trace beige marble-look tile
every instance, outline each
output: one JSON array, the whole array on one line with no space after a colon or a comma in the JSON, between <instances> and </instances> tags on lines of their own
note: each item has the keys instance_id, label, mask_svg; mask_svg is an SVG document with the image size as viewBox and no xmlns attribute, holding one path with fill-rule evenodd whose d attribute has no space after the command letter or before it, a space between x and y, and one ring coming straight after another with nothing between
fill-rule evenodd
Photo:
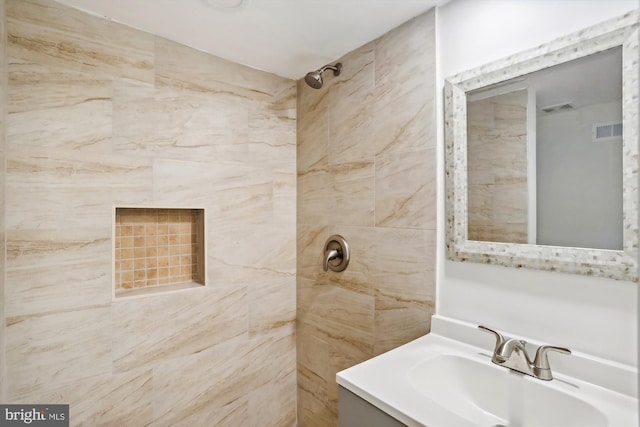
<instances>
[{"instance_id":1,"label":"beige marble-look tile","mask_svg":"<svg viewBox=\"0 0 640 427\"><path fill-rule=\"evenodd\" d=\"M248 396L249 402L249 417L247 425L270 427L297 427L296 406L296 372L294 367L286 376L272 381L250 392ZM276 400L274 396L278 397Z\"/></svg>"},{"instance_id":2,"label":"beige marble-look tile","mask_svg":"<svg viewBox=\"0 0 640 427\"><path fill-rule=\"evenodd\" d=\"M326 106L311 110L301 112L301 96L298 96L297 144L297 169L299 173L305 173L312 170L323 169L328 165L329 123L328 109ZM299 84L298 94L306 93L306 89L301 89L301 85L305 85L305 82ZM314 93L309 93L307 97L311 97Z\"/></svg>"},{"instance_id":3,"label":"beige marble-look tile","mask_svg":"<svg viewBox=\"0 0 640 427\"><path fill-rule=\"evenodd\" d=\"M113 103L114 107L113 120L114 150L129 156L139 156L200 161L206 158L218 161L241 161L248 157L248 125L249 103L205 93L176 88L156 88L133 82L119 80L114 83Z\"/></svg>"},{"instance_id":4,"label":"beige marble-look tile","mask_svg":"<svg viewBox=\"0 0 640 427\"><path fill-rule=\"evenodd\" d=\"M152 170L150 161L146 159L136 158L121 155L95 152L88 153L74 150L28 147L21 147L19 141L9 141L7 164L7 183L37 185L59 185L105 187L113 188L118 187L130 187L132 183L151 188Z\"/></svg>"},{"instance_id":5,"label":"beige marble-look tile","mask_svg":"<svg viewBox=\"0 0 640 427\"><path fill-rule=\"evenodd\" d=\"M342 58L343 66L343 72L330 89L322 89L332 91L332 98L329 107L329 130L328 159L330 165L373 159L375 152L375 145L371 142L374 137L372 130L373 118L372 100L374 87L373 44L368 44Z\"/></svg>"},{"instance_id":6,"label":"beige marble-look tile","mask_svg":"<svg viewBox=\"0 0 640 427\"><path fill-rule=\"evenodd\" d=\"M0 80L0 92L6 96L7 89L6 78L6 42L5 9L5 2L0 2L0 75L4 77ZM6 113L6 101L0 104L0 176L5 176L6 162L5 150L6 140L6 125L5 121ZM5 390L6 380L6 358L2 357L0 361L0 401L7 402ZM0 217L0 254L6 254L5 247L5 226L4 213ZM5 355L5 330L4 323L0 323L0 354ZM0 184L0 212L5 212L5 186ZM0 277L5 277L5 268L6 256L0 256ZM0 305L0 319L5 319L5 304L4 300ZM5 295L5 281L3 278L0 282L0 295Z\"/></svg>"},{"instance_id":7,"label":"beige marble-look tile","mask_svg":"<svg viewBox=\"0 0 640 427\"><path fill-rule=\"evenodd\" d=\"M6 330L7 390L9 397L42 387L65 383L111 372L111 314L109 306L96 306L77 310L56 312L48 314L12 317L6 319Z\"/></svg>"},{"instance_id":8,"label":"beige marble-look tile","mask_svg":"<svg viewBox=\"0 0 640 427\"><path fill-rule=\"evenodd\" d=\"M72 71L66 68L9 57L7 66L8 76L7 110L10 114L72 106L96 100L111 100L112 94L112 79L92 73Z\"/></svg>"},{"instance_id":9,"label":"beige marble-look tile","mask_svg":"<svg viewBox=\"0 0 640 427\"><path fill-rule=\"evenodd\" d=\"M288 84L289 80L263 71L240 65L162 38L156 38L156 52L155 65L156 85L161 86L179 87L201 92L208 92L233 98L266 101L282 90L283 85Z\"/></svg>"},{"instance_id":10,"label":"beige marble-look tile","mask_svg":"<svg viewBox=\"0 0 640 427\"><path fill-rule=\"evenodd\" d=\"M404 301L391 297L380 295L376 295L375 326L374 356L381 354L413 340L430 332L431 317L435 311L435 302L415 304Z\"/></svg>"},{"instance_id":11,"label":"beige marble-look tile","mask_svg":"<svg viewBox=\"0 0 640 427\"><path fill-rule=\"evenodd\" d=\"M12 143L19 143L21 147L28 147L110 152L112 106L111 101L111 83L110 79L10 58L9 65L7 136Z\"/></svg>"},{"instance_id":12,"label":"beige marble-look tile","mask_svg":"<svg viewBox=\"0 0 640 427\"><path fill-rule=\"evenodd\" d=\"M431 306L435 300L435 280L436 230L414 230L383 228L376 228L375 264L376 267L372 279L375 284L376 295L394 298L400 302L419 304Z\"/></svg>"},{"instance_id":13,"label":"beige marble-look tile","mask_svg":"<svg viewBox=\"0 0 640 427\"><path fill-rule=\"evenodd\" d=\"M111 227L109 223L91 228L71 228L47 229L12 230L7 232L7 269L15 269L65 265L89 262L98 259L105 259L105 255L111 252Z\"/></svg>"},{"instance_id":14,"label":"beige marble-look tile","mask_svg":"<svg viewBox=\"0 0 640 427\"><path fill-rule=\"evenodd\" d=\"M297 207L297 174L294 167L294 171L277 169L273 171L274 176L273 199L273 209L274 221L279 224L283 224L284 228L293 227L292 235L295 235L295 227L297 215L296 209Z\"/></svg>"},{"instance_id":15,"label":"beige marble-look tile","mask_svg":"<svg viewBox=\"0 0 640 427\"><path fill-rule=\"evenodd\" d=\"M158 159L153 161L154 189L154 202L159 205L203 206L208 208L206 213L209 223L233 224L264 223L273 219L273 200L274 172L268 169L243 165L235 162L216 163L214 167L209 163Z\"/></svg>"},{"instance_id":16,"label":"beige marble-look tile","mask_svg":"<svg viewBox=\"0 0 640 427\"><path fill-rule=\"evenodd\" d=\"M70 106L39 110L35 110L9 114L7 120L7 137L12 144L19 144L23 147L74 150L80 152L90 151L107 153L111 152L112 108L111 99L92 99Z\"/></svg>"},{"instance_id":17,"label":"beige marble-look tile","mask_svg":"<svg viewBox=\"0 0 640 427\"><path fill-rule=\"evenodd\" d=\"M285 228L280 224L236 224L220 223L216 224L214 219L208 226L208 261L209 277L213 286L242 286L253 283L260 283L264 280L277 282L294 277L296 260L295 247L295 233L292 227Z\"/></svg>"},{"instance_id":18,"label":"beige marble-look tile","mask_svg":"<svg viewBox=\"0 0 640 427\"><path fill-rule=\"evenodd\" d=\"M105 426L124 425L147 426L151 425L153 421L153 414L152 397L153 393L152 370L143 370L128 373L112 375L111 373L91 377L62 385L45 385L31 391L12 396L12 401L16 403L31 403L35 401L40 402L70 404L70 426Z\"/></svg>"},{"instance_id":19,"label":"beige marble-look tile","mask_svg":"<svg viewBox=\"0 0 640 427\"><path fill-rule=\"evenodd\" d=\"M250 335L267 332L287 324L291 324L295 321L296 315L296 288L295 275L279 275L273 278L267 278L256 280L249 287L249 329Z\"/></svg>"},{"instance_id":20,"label":"beige marble-look tile","mask_svg":"<svg viewBox=\"0 0 640 427\"><path fill-rule=\"evenodd\" d=\"M113 305L113 368L116 373L148 366L153 366L185 356L197 354L222 342L246 334L248 329L248 305L246 288L215 290L204 288L176 294L155 295L151 297L116 301Z\"/></svg>"},{"instance_id":21,"label":"beige marble-look tile","mask_svg":"<svg viewBox=\"0 0 640 427\"><path fill-rule=\"evenodd\" d=\"M436 143L435 124L435 27L433 11L413 19L376 40L375 45L375 98L373 130L376 154L405 151L435 147Z\"/></svg>"},{"instance_id":22,"label":"beige marble-look tile","mask_svg":"<svg viewBox=\"0 0 640 427\"><path fill-rule=\"evenodd\" d=\"M387 33L375 41L375 78L376 85L392 85L405 84L405 77L413 77L423 79L423 75L415 73L419 71L423 71L435 62L435 12L432 10L412 19Z\"/></svg>"},{"instance_id":23,"label":"beige marble-look tile","mask_svg":"<svg viewBox=\"0 0 640 427\"><path fill-rule=\"evenodd\" d=\"M129 206L151 204L152 198L152 188L143 183L139 188L135 182L128 188L111 188L103 186L88 187L67 185L59 186L24 184L16 184L11 182L6 184L6 225L9 230L51 229L69 226L69 218L73 218L73 226L81 229L95 227L99 225L104 227L111 225L113 213L113 206Z\"/></svg>"},{"instance_id":24,"label":"beige marble-look tile","mask_svg":"<svg viewBox=\"0 0 640 427\"><path fill-rule=\"evenodd\" d=\"M256 165L268 165L275 168L295 170L296 164L295 154L296 150L296 89L295 82L291 81L289 86L281 93L277 94L271 102L254 102L249 109L248 123L249 127L248 134L248 151L247 160Z\"/></svg>"},{"instance_id":25,"label":"beige marble-look tile","mask_svg":"<svg viewBox=\"0 0 640 427\"><path fill-rule=\"evenodd\" d=\"M334 205L332 197L333 182L331 174L325 169L319 169L298 173L297 192L297 209L298 221L311 224L318 224L329 225L329 216Z\"/></svg>"},{"instance_id":26,"label":"beige marble-look tile","mask_svg":"<svg viewBox=\"0 0 640 427\"><path fill-rule=\"evenodd\" d=\"M373 277L375 285L375 331L374 354L379 354L412 340L429 332L431 316L434 312L435 302L435 276L436 230L411 230L378 228L376 246L376 271Z\"/></svg>"},{"instance_id":27,"label":"beige marble-look tile","mask_svg":"<svg viewBox=\"0 0 640 427\"><path fill-rule=\"evenodd\" d=\"M315 335L316 329L305 324L304 319L299 319L297 322L296 332L297 362L297 368L300 374L303 377L308 379L308 387L313 387L313 390L319 391L321 388L319 384L326 383L330 378L331 368L328 363L329 357L329 346L327 342L321 338Z\"/></svg>"},{"instance_id":28,"label":"beige marble-look tile","mask_svg":"<svg viewBox=\"0 0 640 427\"><path fill-rule=\"evenodd\" d=\"M305 324L316 329L315 335L328 342L330 348L336 349L333 353L339 355L348 354L359 360L365 360L371 356L373 348L374 318L374 310L375 300L374 296L351 291L335 286L326 286L318 294L306 312L304 320Z\"/></svg>"},{"instance_id":29,"label":"beige marble-look tile","mask_svg":"<svg viewBox=\"0 0 640 427\"><path fill-rule=\"evenodd\" d=\"M8 55L14 58L62 67L72 70L90 72L95 75L122 77L140 81L153 82L154 52L154 36L117 23L99 18L49 0L7 0L6 7L8 46Z\"/></svg>"},{"instance_id":30,"label":"beige marble-look tile","mask_svg":"<svg viewBox=\"0 0 640 427\"><path fill-rule=\"evenodd\" d=\"M328 168L333 181L330 216L330 224L349 226L366 226L373 227L375 223L375 167L373 159L365 161L333 165Z\"/></svg>"},{"instance_id":31,"label":"beige marble-look tile","mask_svg":"<svg viewBox=\"0 0 640 427\"><path fill-rule=\"evenodd\" d=\"M297 278L304 278L311 279L326 278L326 274L322 271L323 265L323 252L325 241L330 236L327 226L310 223L302 223L300 220L297 225L296 240L297 240L296 273Z\"/></svg>"},{"instance_id":32,"label":"beige marble-look tile","mask_svg":"<svg viewBox=\"0 0 640 427\"><path fill-rule=\"evenodd\" d=\"M7 317L14 317L58 311L77 309L83 307L109 304L112 296L111 284L111 259L104 255L101 259L63 265L34 266L18 269L11 269L7 271L5 296L6 312Z\"/></svg>"},{"instance_id":33,"label":"beige marble-look tile","mask_svg":"<svg viewBox=\"0 0 640 427\"><path fill-rule=\"evenodd\" d=\"M153 375L154 426L230 425L247 425L249 399L247 393L252 387L252 382L247 373L250 348L250 344L246 337L240 337L219 344L205 351L186 357L161 363L154 368Z\"/></svg>"},{"instance_id":34,"label":"beige marble-look tile","mask_svg":"<svg viewBox=\"0 0 640 427\"><path fill-rule=\"evenodd\" d=\"M376 180L375 184L376 202L376 226L408 228L421 228L436 229L436 170L436 149L427 149L418 151L384 155L376 157Z\"/></svg>"}]
</instances>

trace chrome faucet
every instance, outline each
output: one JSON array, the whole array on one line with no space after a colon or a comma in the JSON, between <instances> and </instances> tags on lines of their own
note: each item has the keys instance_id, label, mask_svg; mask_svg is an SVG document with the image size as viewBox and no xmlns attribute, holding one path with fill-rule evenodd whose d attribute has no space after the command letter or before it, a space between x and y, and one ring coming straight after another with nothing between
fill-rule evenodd
<instances>
[{"instance_id":1,"label":"chrome faucet","mask_svg":"<svg viewBox=\"0 0 640 427\"><path fill-rule=\"evenodd\" d=\"M552 380L553 378L548 359L548 354L551 350L566 354L572 354L568 348L545 345L539 347L532 362L526 350L526 341L514 339L505 339L500 333L485 326L478 326L478 328L486 332L492 333L496 337L496 342L492 358L492 362L496 364L534 377L543 380Z\"/></svg>"}]
</instances>

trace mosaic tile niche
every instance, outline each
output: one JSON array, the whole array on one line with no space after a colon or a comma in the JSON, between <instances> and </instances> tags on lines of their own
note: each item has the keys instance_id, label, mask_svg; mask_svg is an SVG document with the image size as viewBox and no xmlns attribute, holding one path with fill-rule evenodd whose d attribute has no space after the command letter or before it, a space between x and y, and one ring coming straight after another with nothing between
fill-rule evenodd
<instances>
[{"instance_id":1,"label":"mosaic tile niche","mask_svg":"<svg viewBox=\"0 0 640 427\"><path fill-rule=\"evenodd\" d=\"M196 209L131 208L115 208L114 287L116 297L128 296L201 286L205 286L204 219L204 209Z\"/></svg>"}]
</instances>

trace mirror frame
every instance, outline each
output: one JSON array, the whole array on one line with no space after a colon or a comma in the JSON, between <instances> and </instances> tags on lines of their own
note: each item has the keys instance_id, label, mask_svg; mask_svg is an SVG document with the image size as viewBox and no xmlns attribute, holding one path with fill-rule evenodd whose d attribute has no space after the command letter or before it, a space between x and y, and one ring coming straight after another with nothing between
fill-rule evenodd
<instances>
[{"instance_id":1,"label":"mirror frame","mask_svg":"<svg viewBox=\"0 0 640 427\"><path fill-rule=\"evenodd\" d=\"M639 11L635 10L622 16L585 29L531 49L445 79L444 97L445 113L445 138L446 236L447 256L449 260L501 265L508 267L537 269L603 277L638 282L638 211L639 77ZM622 45L623 121L623 250L614 250L477 241L468 240L467 171L467 93L485 87L612 48Z\"/></svg>"}]
</instances>

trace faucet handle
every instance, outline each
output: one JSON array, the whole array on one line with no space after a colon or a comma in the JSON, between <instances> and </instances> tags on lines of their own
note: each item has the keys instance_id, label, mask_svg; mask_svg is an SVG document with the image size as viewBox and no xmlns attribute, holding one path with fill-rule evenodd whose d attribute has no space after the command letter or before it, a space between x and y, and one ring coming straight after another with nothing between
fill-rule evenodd
<instances>
[{"instance_id":1,"label":"faucet handle","mask_svg":"<svg viewBox=\"0 0 640 427\"><path fill-rule=\"evenodd\" d=\"M505 341L504 337L498 332L485 326L479 324L478 328L486 332L491 333L495 336L496 340L495 348L494 350L494 354L496 353L499 348L499 347L503 345Z\"/></svg>"},{"instance_id":2,"label":"faucet handle","mask_svg":"<svg viewBox=\"0 0 640 427\"><path fill-rule=\"evenodd\" d=\"M541 379L545 380L549 380L553 379L548 359L548 352L553 351L559 352L565 354L571 354L571 352L568 348L546 345L542 345L537 349L533 365L535 376Z\"/></svg>"}]
</instances>

